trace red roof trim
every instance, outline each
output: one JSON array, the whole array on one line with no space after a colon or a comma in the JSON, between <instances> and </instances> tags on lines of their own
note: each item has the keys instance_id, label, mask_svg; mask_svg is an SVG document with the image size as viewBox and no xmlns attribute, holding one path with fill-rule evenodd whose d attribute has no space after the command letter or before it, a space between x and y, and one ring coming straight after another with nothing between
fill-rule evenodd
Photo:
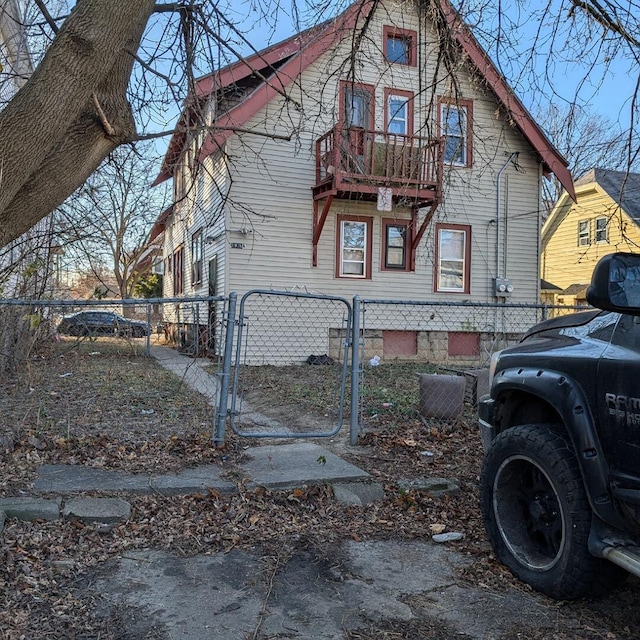
<instances>
[{"instance_id":1,"label":"red roof trim","mask_svg":"<svg viewBox=\"0 0 640 640\"><path fill-rule=\"evenodd\" d=\"M303 32L218 72L202 78L197 84L196 95L203 98L216 87L225 86L251 74L262 63L266 66L292 56L277 72L279 89L285 88L340 38L345 31L353 29L360 17L367 14L375 4L375 0L368 0L363 3L357 2L347 9L343 14L319 27ZM546 170L554 173L571 198L575 200L575 190L571 174L567 167L567 162L556 149L519 100L448 0L440 0L441 9L456 39L521 132L538 154ZM241 127L260 109L278 94L277 88L264 83L216 122L217 132L207 137L199 155L200 161L218 150L233 133L233 129ZM153 184L158 184L172 176L170 161L179 145L182 133L173 136L160 174Z\"/></svg>"},{"instance_id":2,"label":"red roof trim","mask_svg":"<svg viewBox=\"0 0 640 640\"><path fill-rule=\"evenodd\" d=\"M198 97L206 97L217 89L231 85L251 75L255 70L271 66L299 52L303 45L302 43L311 37L311 30L294 35L288 39L273 46L232 64L197 80L195 88L195 92Z\"/></svg>"},{"instance_id":3,"label":"red roof trim","mask_svg":"<svg viewBox=\"0 0 640 640\"><path fill-rule=\"evenodd\" d=\"M370 10L373 0L354 4L341 15L327 23L323 29L318 31L316 36L303 46L297 54L284 64L278 72L278 80L277 87L264 83L260 86L242 102L226 113L215 122L218 130L215 135L209 135L205 141L199 155L200 161L217 151L233 133L233 127L240 127L272 99L279 94L278 90L289 86L298 75L306 69L343 36L345 32L351 31L355 26L359 18Z\"/></svg>"}]
</instances>

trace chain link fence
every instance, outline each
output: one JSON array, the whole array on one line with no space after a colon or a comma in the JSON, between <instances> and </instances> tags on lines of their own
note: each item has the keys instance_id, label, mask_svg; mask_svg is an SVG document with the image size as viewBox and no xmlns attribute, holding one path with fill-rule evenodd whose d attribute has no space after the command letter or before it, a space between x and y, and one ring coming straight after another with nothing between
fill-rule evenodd
<instances>
[{"instance_id":1,"label":"chain link fence","mask_svg":"<svg viewBox=\"0 0 640 640\"><path fill-rule=\"evenodd\" d=\"M354 321L360 326L358 337L359 346L358 369L359 382L358 431L367 430L388 422L419 418L428 426L453 425L460 421L475 424L475 412L478 398L489 390L489 362L493 353L517 343L532 325L566 310L540 305L523 305L504 303L455 303L364 299L360 301L359 310Z\"/></svg>"},{"instance_id":2,"label":"chain link fence","mask_svg":"<svg viewBox=\"0 0 640 640\"><path fill-rule=\"evenodd\" d=\"M132 447L153 446L161 457L187 442L210 439L217 395L215 375L200 375L203 369L215 374L226 300L220 297L184 300L0 300L0 452L11 450L19 442L27 442L53 456L58 449L85 446L97 456L127 456Z\"/></svg>"},{"instance_id":3,"label":"chain link fence","mask_svg":"<svg viewBox=\"0 0 640 640\"><path fill-rule=\"evenodd\" d=\"M311 294L255 290L245 294L239 303L235 350L230 418L233 430L241 435L257 437L306 437L335 435L342 426L347 405L346 382L349 367L347 339L351 332L352 311L350 303L344 298Z\"/></svg>"},{"instance_id":4,"label":"chain link fence","mask_svg":"<svg viewBox=\"0 0 640 640\"><path fill-rule=\"evenodd\" d=\"M70 362L72 353L105 355L104 388L108 388L117 366L112 354L133 358L152 356L203 395L216 410L206 417L216 443L224 442L226 426L244 437L305 437L334 436L347 421L352 444L362 431L390 423L400 428L405 420L421 419L428 425L474 424L477 399L488 390L488 364L493 352L516 343L535 322L576 309L536 305L452 303L339 298L317 294L255 290L242 296L139 300L44 301L0 300L0 367L4 375L19 375L37 367L38 358L52 356ZM149 376L149 395L175 393L175 402L180 405L180 385L174 387L163 378ZM76 384L83 384L81 372L66 371ZM82 419L69 420L81 429ZM173 354L188 357L177 362Z\"/></svg>"}]
</instances>

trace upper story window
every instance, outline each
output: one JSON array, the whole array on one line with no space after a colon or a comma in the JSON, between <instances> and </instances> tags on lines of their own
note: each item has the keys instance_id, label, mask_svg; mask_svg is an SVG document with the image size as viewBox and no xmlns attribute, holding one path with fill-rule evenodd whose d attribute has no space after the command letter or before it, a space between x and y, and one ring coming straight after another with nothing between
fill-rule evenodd
<instances>
[{"instance_id":1,"label":"upper story window","mask_svg":"<svg viewBox=\"0 0 640 640\"><path fill-rule=\"evenodd\" d=\"M372 229L372 219L368 218L349 216L338 216L337 245L337 277L360 278L369 278L371 273Z\"/></svg>"},{"instance_id":2,"label":"upper story window","mask_svg":"<svg viewBox=\"0 0 640 640\"><path fill-rule=\"evenodd\" d=\"M343 120L346 127L356 127L368 130L373 130L374 100L374 87L370 85L349 83L345 82L342 86L342 108Z\"/></svg>"},{"instance_id":3,"label":"upper story window","mask_svg":"<svg viewBox=\"0 0 640 640\"><path fill-rule=\"evenodd\" d=\"M405 271L409 271L409 256L410 238L409 221L402 221L387 219L382 219L383 243L383 251L382 270Z\"/></svg>"},{"instance_id":4,"label":"upper story window","mask_svg":"<svg viewBox=\"0 0 640 640\"><path fill-rule=\"evenodd\" d=\"M453 225L437 224L436 229L436 256L435 289L439 292L470 293L470 247L471 227L467 225Z\"/></svg>"},{"instance_id":5,"label":"upper story window","mask_svg":"<svg viewBox=\"0 0 640 640\"><path fill-rule=\"evenodd\" d=\"M184 248L181 246L173 252L173 266L172 270L173 276L173 292L174 296L180 295L184 292L183 262Z\"/></svg>"},{"instance_id":6,"label":"upper story window","mask_svg":"<svg viewBox=\"0 0 640 640\"><path fill-rule=\"evenodd\" d=\"M472 102L468 100L457 100L441 99L440 104L439 117L440 133L444 138L444 162L455 166L472 167L471 125L472 119Z\"/></svg>"},{"instance_id":7,"label":"upper story window","mask_svg":"<svg viewBox=\"0 0 640 640\"><path fill-rule=\"evenodd\" d=\"M607 218L606 216L602 216L595 219L595 239L596 243L604 243L608 241L608 237Z\"/></svg>"},{"instance_id":8,"label":"upper story window","mask_svg":"<svg viewBox=\"0 0 640 640\"><path fill-rule=\"evenodd\" d=\"M411 66L416 66L417 62L417 34L415 31L387 26L383 28L383 52L385 60L390 63Z\"/></svg>"},{"instance_id":9,"label":"upper story window","mask_svg":"<svg viewBox=\"0 0 640 640\"><path fill-rule=\"evenodd\" d=\"M200 230L193 234L191 242L191 256L192 262L191 283L194 287L201 284L203 272L203 238L202 231Z\"/></svg>"},{"instance_id":10,"label":"upper story window","mask_svg":"<svg viewBox=\"0 0 640 640\"><path fill-rule=\"evenodd\" d=\"M413 95L411 92L393 89L385 89L385 101L386 105L385 114L385 129L389 133L408 136L412 135L413 129Z\"/></svg>"},{"instance_id":11,"label":"upper story window","mask_svg":"<svg viewBox=\"0 0 640 640\"><path fill-rule=\"evenodd\" d=\"M583 220L578 222L578 246L587 246L591 243L590 232L590 220Z\"/></svg>"}]
</instances>

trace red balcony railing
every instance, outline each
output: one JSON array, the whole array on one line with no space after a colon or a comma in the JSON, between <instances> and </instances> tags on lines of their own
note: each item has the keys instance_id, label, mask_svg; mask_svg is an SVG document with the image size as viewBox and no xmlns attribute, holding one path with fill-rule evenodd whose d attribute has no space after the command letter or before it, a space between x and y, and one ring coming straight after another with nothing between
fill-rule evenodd
<instances>
[{"instance_id":1,"label":"red balcony railing","mask_svg":"<svg viewBox=\"0 0 640 640\"><path fill-rule=\"evenodd\" d=\"M382 186L390 189L396 198L407 198L417 201L438 201L440 192L442 176L442 140L365 130L357 127L346 128L338 124L316 141L316 184L313 191L316 200L330 194L347 197L353 193L374 196Z\"/></svg>"}]
</instances>

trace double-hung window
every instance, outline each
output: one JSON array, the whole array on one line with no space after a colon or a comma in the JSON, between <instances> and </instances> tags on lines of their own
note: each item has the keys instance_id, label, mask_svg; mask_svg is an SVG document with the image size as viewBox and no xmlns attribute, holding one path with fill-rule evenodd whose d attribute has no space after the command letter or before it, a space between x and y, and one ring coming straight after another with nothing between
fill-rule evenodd
<instances>
[{"instance_id":1,"label":"double-hung window","mask_svg":"<svg viewBox=\"0 0 640 640\"><path fill-rule=\"evenodd\" d=\"M369 278L371 271L371 253L372 241L371 237L372 225L372 218L367 218L347 216L338 216L337 243L338 257L337 264L337 276L352 278Z\"/></svg>"},{"instance_id":2,"label":"double-hung window","mask_svg":"<svg viewBox=\"0 0 640 640\"><path fill-rule=\"evenodd\" d=\"M467 225L452 225L438 224L436 228L436 256L435 287L437 292L470 293L470 242L471 228Z\"/></svg>"},{"instance_id":3,"label":"double-hung window","mask_svg":"<svg viewBox=\"0 0 640 640\"><path fill-rule=\"evenodd\" d=\"M595 243L606 243L608 240L607 219L606 215L595 219Z\"/></svg>"},{"instance_id":4,"label":"double-hung window","mask_svg":"<svg viewBox=\"0 0 640 640\"><path fill-rule=\"evenodd\" d=\"M386 105L385 118L385 128L388 133L406 136L411 136L413 132L413 95L411 92L393 89L385 89L385 101Z\"/></svg>"},{"instance_id":5,"label":"double-hung window","mask_svg":"<svg viewBox=\"0 0 640 640\"><path fill-rule=\"evenodd\" d=\"M582 220L578 222L578 246L587 246L591 243L590 232L590 220Z\"/></svg>"},{"instance_id":6,"label":"double-hung window","mask_svg":"<svg viewBox=\"0 0 640 640\"><path fill-rule=\"evenodd\" d=\"M440 104L440 131L444 141L444 162L454 166L468 167L472 166L471 149L471 132L472 102L467 100L442 100Z\"/></svg>"},{"instance_id":7,"label":"double-hung window","mask_svg":"<svg viewBox=\"0 0 640 640\"><path fill-rule=\"evenodd\" d=\"M383 241L383 251L382 270L405 271L409 269L409 253L410 241L409 222L386 219L382 219Z\"/></svg>"}]
</instances>

